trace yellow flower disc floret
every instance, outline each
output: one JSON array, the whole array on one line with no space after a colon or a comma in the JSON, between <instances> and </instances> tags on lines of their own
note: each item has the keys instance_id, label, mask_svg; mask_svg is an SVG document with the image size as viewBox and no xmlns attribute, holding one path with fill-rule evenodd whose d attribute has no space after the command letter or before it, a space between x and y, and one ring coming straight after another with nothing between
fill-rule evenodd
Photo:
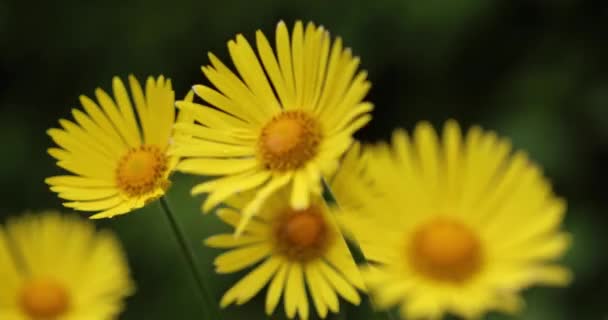
<instances>
[{"instance_id":1,"label":"yellow flower disc floret","mask_svg":"<svg viewBox=\"0 0 608 320\"><path fill-rule=\"evenodd\" d=\"M321 132L320 127L317 121L306 113L301 111L288 111L280 114L271 119L263 128L259 140L259 151L261 159L266 167L272 170L284 171L300 168L315 156L321 139Z\"/></svg>"},{"instance_id":2,"label":"yellow flower disc floret","mask_svg":"<svg viewBox=\"0 0 608 320\"><path fill-rule=\"evenodd\" d=\"M460 282L468 279L477 272L481 265L482 259L482 252L480 243L477 237L470 228L455 220L438 218L420 226L408 241L411 245L407 253L411 264L422 274L428 277L439 281Z\"/></svg>"},{"instance_id":3,"label":"yellow flower disc floret","mask_svg":"<svg viewBox=\"0 0 608 320\"><path fill-rule=\"evenodd\" d=\"M154 190L159 186L165 187L169 183L163 177L167 169L167 159L164 153L157 146L149 145L143 145L139 147L131 149L121 159L116 170L116 179L118 187L124 192L131 196L137 196L145 194Z\"/></svg>"},{"instance_id":4,"label":"yellow flower disc floret","mask_svg":"<svg viewBox=\"0 0 608 320\"><path fill-rule=\"evenodd\" d=\"M69 309L70 303L70 298L66 289L59 283L51 279L43 278L38 279L34 279L26 283L21 290L20 305L24 313L28 315L32 319L55 319L61 316Z\"/></svg>"}]
</instances>

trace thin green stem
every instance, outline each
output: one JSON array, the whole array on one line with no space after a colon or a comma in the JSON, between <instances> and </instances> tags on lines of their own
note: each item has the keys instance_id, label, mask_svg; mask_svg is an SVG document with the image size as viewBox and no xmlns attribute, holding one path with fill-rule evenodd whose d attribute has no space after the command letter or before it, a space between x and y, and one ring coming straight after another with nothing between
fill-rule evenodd
<instances>
[{"instance_id":1,"label":"thin green stem","mask_svg":"<svg viewBox=\"0 0 608 320\"><path fill-rule=\"evenodd\" d=\"M203 303L202 306L204 318L202 319L219 320L220 318L217 304L212 297L201 276L198 271L195 258L194 252L186 238L182 229L178 223L174 214L170 207L166 197L161 197L160 199L161 207L165 213L181 249L197 285L199 293Z\"/></svg>"}]
</instances>

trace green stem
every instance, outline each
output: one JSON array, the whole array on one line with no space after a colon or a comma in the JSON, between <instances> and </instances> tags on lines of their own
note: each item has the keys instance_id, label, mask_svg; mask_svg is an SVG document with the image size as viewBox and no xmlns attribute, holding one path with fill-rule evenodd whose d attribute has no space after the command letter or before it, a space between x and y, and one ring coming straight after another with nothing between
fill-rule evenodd
<instances>
[{"instance_id":1,"label":"green stem","mask_svg":"<svg viewBox=\"0 0 608 320\"><path fill-rule=\"evenodd\" d=\"M170 207L167 199L163 195L160 199L161 206L167 217L184 256L185 256L186 260L197 285L199 293L203 303L202 307L204 316L203 319L216 320L220 319L218 310L217 309L217 304L212 297L209 290L205 285L199 272L196 263L194 252L188 241L186 239L184 232L178 223L174 214Z\"/></svg>"}]
</instances>

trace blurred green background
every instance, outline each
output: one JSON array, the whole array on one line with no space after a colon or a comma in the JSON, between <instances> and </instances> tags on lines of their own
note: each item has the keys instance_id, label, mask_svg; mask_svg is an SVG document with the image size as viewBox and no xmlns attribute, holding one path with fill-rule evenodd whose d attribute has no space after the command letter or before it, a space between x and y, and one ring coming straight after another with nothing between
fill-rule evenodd
<instances>
[{"instance_id":1,"label":"blurred green background","mask_svg":"<svg viewBox=\"0 0 608 320\"><path fill-rule=\"evenodd\" d=\"M52 143L44 132L77 105L79 94L91 95L97 86L110 90L112 76L133 73L140 78L161 73L173 78L177 96L182 96L192 84L204 81L199 66L207 63L206 51L212 51L225 60L228 56L225 42L241 31L251 39L258 28L272 36L276 22L282 18L291 26L296 19L312 20L339 34L360 58L374 86L368 98L376 104L373 123L357 134L365 142L388 138L394 126L411 129L418 120L427 119L439 126L448 118L456 118L466 127L475 123L511 138L517 148L526 149L544 168L558 194L568 199L569 207L565 228L574 234L574 244L565 260L577 275L574 283L566 289L537 288L526 291L527 309L517 318L490 315L490 319L532 319L536 320L603 319L608 313L608 257L606 253L608 216L604 178L608 161L608 6L605 1L549 0L506 1L454 0L301 1L295 2L272 0L244 1L196 1L126 0L86 1L72 0L39 2L0 0L0 177L2 200L1 220L29 209L61 208L60 202L43 182L43 178L60 172L45 151ZM129 301L122 319L196 319L201 315L194 285L158 203L130 215L97 223L117 231L125 246L139 291ZM224 228L213 215L203 216L197 210L201 199L191 199L188 190L198 179L178 175L168 196L198 253L198 263L218 298L239 276L213 275L211 260L220 251L202 248L201 239ZM263 305L259 298L241 308L228 308L226 319L263 319ZM370 319L351 307L341 318ZM273 318L282 319L283 310L278 310Z\"/></svg>"}]
</instances>

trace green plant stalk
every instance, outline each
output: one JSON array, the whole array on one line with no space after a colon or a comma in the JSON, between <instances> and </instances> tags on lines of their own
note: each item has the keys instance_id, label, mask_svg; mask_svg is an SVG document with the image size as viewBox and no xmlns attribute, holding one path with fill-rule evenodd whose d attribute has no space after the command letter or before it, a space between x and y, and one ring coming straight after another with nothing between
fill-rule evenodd
<instances>
[{"instance_id":1,"label":"green plant stalk","mask_svg":"<svg viewBox=\"0 0 608 320\"><path fill-rule=\"evenodd\" d=\"M202 300L203 319L214 320L221 320L217 304L213 299L209 289L206 286L198 270L196 263L194 252L186 238L184 232L177 221L175 216L169 205L168 200L164 196L160 198L161 206L166 215L177 241L186 260L190 270L198 288L199 295Z\"/></svg>"}]
</instances>

